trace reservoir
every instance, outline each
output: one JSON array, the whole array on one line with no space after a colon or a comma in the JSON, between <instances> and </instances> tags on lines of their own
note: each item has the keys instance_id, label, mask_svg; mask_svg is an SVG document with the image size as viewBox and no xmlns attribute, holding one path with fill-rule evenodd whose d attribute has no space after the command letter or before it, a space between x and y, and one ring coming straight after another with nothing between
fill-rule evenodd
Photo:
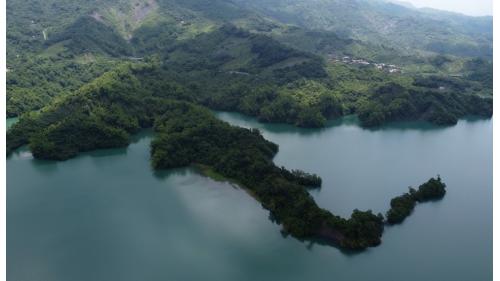
<instances>
[{"instance_id":1,"label":"reservoir","mask_svg":"<svg viewBox=\"0 0 500 281\"><path fill-rule=\"evenodd\" d=\"M323 180L322 188L311 192L319 206L347 218L355 208L386 213L391 199L439 174L447 185L447 195L441 201L417 205L413 214L401 225L386 228L381 245L363 252L345 252L333 247L305 242L281 235L279 226L269 220L268 213L247 193L231 184L208 179L187 168L158 172L153 171L149 163L149 144L154 134L146 130L137 135L127 148L95 151L61 162L35 160L26 148L19 149L7 159L7 280L74 281L190 281L195 280L226 281L328 280L345 281L479 281L492 280L492 120L476 119L460 120L456 126L442 128L423 123L395 123L373 131L359 127L355 117L348 117L332 122L324 129L301 129L287 125L258 123L255 119L235 113L217 112L218 117L235 125L260 129L265 138L278 144L280 150L274 161L279 165L320 175Z\"/></svg>"}]
</instances>

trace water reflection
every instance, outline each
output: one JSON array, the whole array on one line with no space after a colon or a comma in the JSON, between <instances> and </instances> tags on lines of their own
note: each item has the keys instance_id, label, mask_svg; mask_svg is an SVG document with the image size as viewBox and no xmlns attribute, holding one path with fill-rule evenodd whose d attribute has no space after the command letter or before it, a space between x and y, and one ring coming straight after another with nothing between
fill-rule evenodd
<instances>
[{"instance_id":1,"label":"water reflection","mask_svg":"<svg viewBox=\"0 0 500 281\"><path fill-rule=\"evenodd\" d=\"M386 228L381 246L360 253L340 250L318 241L301 241L281 235L280 228L258 202L229 183L215 182L188 168L154 172L150 165L149 145L153 133L144 131L134 136L131 145L124 150L90 152L64 162L42 161L31 159L26 147L15 152L7 159L7 266L8 280L32 280L34 275L41 281L135 280L203 280L216 281L235 280L342 281L403 280L408 281L491 280L492 276L492 218L491 120L461 120L457 126L422 131L416 126L390 125L377 131L359 129L355 116L332 121L328 128L307 130L284 125L260 124L247 117L221 113L225 119L231 119L235 124L261 128L265 136L281 146L274 162L292 169L300 169L319 174L324 180L323 188L312 193L318 205L344 217L349 216L354 208L386 211L391 197L404 193L408 185L419 184L440 172L450 189L444 201L418 205L410 218L404 224Z\"/></svg>"},{"instance_id":2,"label":"water reflection","mask_svg":"<svg viewBox=\"0 0 500 281\"><path fill-rule=\"evenodd\" d=\"M155 177L161 180L164 180L170 177L175 176L185 176L194 172L190 169L192 168L175 168L177 169L159 170L153 170L153 173Z\"/></svg>"},{"instance_id":3,"label":"water reflection","mask_svg":"<svg viewBox=\"0 0 500 281\"><path fill-rule=\"evenodd\" d=\"M454 127L457 125L445 126L440 126L424 121L403 121L391 122L379 127L369 128L361 128L359 118L355 115L349 115L328 121L325 127L321 128L300 128L289 124L279 123L259 123L256 118L242 114L233 112L218 112L214 112L218 118L232 124L247 128L259 128L272 133L284 133L293 135L294 134L302 136L314 136L337 127L351 127L372 132L389 131L404 131L408 130L429 131L437 131ZM459 123L471 123L488 121L491 118L486 118L475 116L467 116L459 120Z\"/></svg>"}]
</instances>

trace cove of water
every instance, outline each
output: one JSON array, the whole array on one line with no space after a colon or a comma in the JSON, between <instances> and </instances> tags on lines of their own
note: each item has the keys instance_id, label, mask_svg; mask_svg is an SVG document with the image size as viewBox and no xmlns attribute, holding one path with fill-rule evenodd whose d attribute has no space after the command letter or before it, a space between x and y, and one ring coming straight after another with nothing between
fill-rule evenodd
<instances>
[{"instance_id":1,"label":"cove of water","mask_svg":"<svg viewBox=\"0 0 500 281\"><path fill-rule=\"evenodd\" d=\"M386 228L381 246L359 253L346 253L332 247L300 242L290 237L284 239L279 232L280 227L269 220L267 211L245 192L227 183L216 182L197 174L189 168L154 173L149 164L149 144L153 135L148 130L136 136L133 143L127 148L96 151L62 162L36 161L26 149L20 149L7 159L7 280L76 281L118 281L261 280L416 281L479 281L492 279L492 120L461 120L455 127L439 128L419 123L399 123L376 130L361 129L354 118L344 118L323 129L300 129L285 125L257 123L254 119L233 113L216 113L220 118L236 125L259 128L266 138L281 146L275 162L290 169L300 169L320 175L323 179L323 188L312 193L319 206L346 217L355 208L386 212L390 198L406 192L409 185L416 186L439 173L448 186L448 193L442 201L417 205L414 213L400 226Z\"/></svg>"}]
</instances>

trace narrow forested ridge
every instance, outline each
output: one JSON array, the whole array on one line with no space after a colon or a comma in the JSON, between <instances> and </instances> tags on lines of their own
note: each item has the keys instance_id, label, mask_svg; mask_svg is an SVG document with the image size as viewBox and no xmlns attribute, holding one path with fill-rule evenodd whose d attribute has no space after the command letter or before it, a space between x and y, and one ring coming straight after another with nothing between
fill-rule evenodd
<instances>
[{"instance_id":1,"label":"narrow forested ridge","mask_svg":"<svg viewBox=\"0 0 500 281\"><path fill-rule=\"evenodd\" d=\"M432 178L427 182L419 186L418 191L410 187L409 192L397 197L396 197L391 200L391 209L386 213L388 224L395 224L402 223L411 213L414 209L417 203L422 203L427 202L433 200L437 200L441 199L445 196L446 192L446 185L442 182L440 177Z\"/></svg>"}]
</instances>

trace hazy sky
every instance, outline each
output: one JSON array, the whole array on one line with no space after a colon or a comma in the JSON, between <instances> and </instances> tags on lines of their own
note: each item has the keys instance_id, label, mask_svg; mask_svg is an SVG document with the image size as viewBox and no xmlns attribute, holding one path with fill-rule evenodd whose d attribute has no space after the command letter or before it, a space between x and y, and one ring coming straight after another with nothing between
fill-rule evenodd
<instances>
[{"instance_id":1,"label":"hazy sky","mask_svg":"<svg viewBox=\"0 0 500 281\"><path fill-rule=\"evenodd\" d=\"M469 15L477 16L486 15L492 15L492 6L493 0L403 0L403 1L412 3L415 7L427 7L457 12Z\"/></svg>"}]
</instances>

